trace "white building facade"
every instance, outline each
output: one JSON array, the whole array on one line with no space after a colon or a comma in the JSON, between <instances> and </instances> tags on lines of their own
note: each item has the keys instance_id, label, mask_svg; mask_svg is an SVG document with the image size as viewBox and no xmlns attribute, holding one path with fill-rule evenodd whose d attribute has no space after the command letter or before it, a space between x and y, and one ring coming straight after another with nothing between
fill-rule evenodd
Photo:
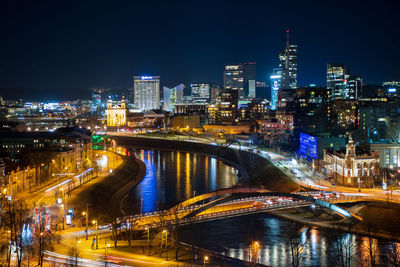
<instances>
[{"instance_id":1,"label":"white building facade","mask_svg":"<svg viewBox=\"0 0 400 267\"><path fill-rule=\"evenodd\" d=\"M135 108L142 111L146 111L154 109L160 109L160 76L134 76L134 102Z\"/></svg>"}]
</instances>

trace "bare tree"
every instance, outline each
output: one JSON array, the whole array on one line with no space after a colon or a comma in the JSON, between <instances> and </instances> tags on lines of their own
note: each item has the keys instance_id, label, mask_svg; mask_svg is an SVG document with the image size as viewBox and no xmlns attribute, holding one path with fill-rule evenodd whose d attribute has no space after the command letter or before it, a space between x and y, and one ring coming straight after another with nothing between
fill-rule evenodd
<instances>
[{"instance_id":1,"label":"bare tree","mask_svg":"<svg viewBox=\"0 0 400 267\"><path fill-rule=\"evenodd\" d=\"M177 230L178 229L182 218L181 219L182 214L181 211L181 207L182 206L178 205L170 209L170 210L172 217L173 223L172 230L172 234L174 242L175 252L175 260L178 261L179 251L179 240Z\"/></svg>"},{"instance_id":2,"label":"bare tree","mask_svg":"<svg viewBox=\"0 0 400 267\"><path fill-rule=\"evenodd\" d=\"M296 223L293 223L289 230L288 237L290 251L291 257L291 262L293 267L297 267L299 266L301 261L302 255L305 251L307 244L307 240L306 236L304 233L305 226L300 228Z\"/></svg>"},{"instance_id":3,"label":"bare tree","mask_svg":"<svg viewBox=\"0 0 400 267\"><path fill-rule=\"evenodd\" d=\"M24 262L25 266L29 267L33 261L35 256L35 249L32 243L26 245L24 249L25 250L24 255Z\"/></svg>"},{"instance_id":4,"label":"bare tree","mask_svg":"<svg viewBox=\"0 0 400 267\"><path fill-rule=\"evenodd\" d=\"M399 249L400 249L396 243L392 243L387 249L386 253L382 255L382 261L385 266L397 267L400 266L400 253Z\"/></svg>"},{"instance_id":5,"label":"bare tree","mask_svg":"<svg viewBox=\"0 0 400 267\"><path fill-rule=\"evenodd\" d=\"M32 241L34 246L38 252L38 265L43 266L43 262L44 252L47 250L53 250L54 248L54 244L55 242L59 243L61 240L61 236L47 228L46 225L47 224L46 220L41 218L45 218L45 209L41 208L40 211L41 215Z\"/></svg>"},{"instance_id":6,"label":"bare tree","mask_svg":"<svg viewBox=\"0 0 400 267\"><path fill-rule=\"evenodd\" d=\"M2 230L7 241L3 248L7 248L6 260L9 267L11 264L11 255L14 254L17 262L16 265L21 267L23 255L23 248L26 244L26 240L24 240L24 226L28 224L29 218L29 211L26 203L22 200L11 200L7 199L3 196L1 199L1 204L3 213L2 216Z\"/></svg>"},{"instance_id":7,"label":"bare tree","mask_svg":"<svg viewBox=\"0 0 400 267\"><path fill-rule=\"evenodd\" d=\"M362 248L363 247L368 253L368 258L363 260L365 261L365 263L369 266L374 267L376 266L378 257L378 250L377 241L376 239L372 237L372 228L369 224L368 226L368 237L366 237L366 242L363 242Z\"/></svg>"},{"instance_id":8,"label":"bare tree","mask_svg":"<svg viewBox=\"0 0 400 267\"><path fill-rule=\"evenodd\" d=\"M76 244L74 247L69 248L68 253L70 261L71 259L72 264L70 264L70 266L74 266L77 267L78 265L78 260L80 253L78 248Z\"/></svg>"},{"instance_id":9,"label":"bare tree","mask_svg":"<svg viewBox=\"0 0 400 267\"><path fill-rule=\"evenodd\" d=\"M169 223L170 225L171 215L169 210L161 210L157 212L156 216L153 217L153 223L154 223L159 226L160 230L160 237L161 235L160 244L160 258L162 253L163 239L163 231L166 230L168 231Z\"/></svg>"},{"instance_id":10,"label":"bare tree","mask_svg":"<svg viewBox=\"0 0 400 267\"><path fill-rule=\"evenodd\" d=\"M340 233L336 232L338 233L336 237L335 243L336 257L338 265L339 266L345 267L349 267L354 265L355 253L355 245L349 233Z\"/></svg>"}]
</instances>

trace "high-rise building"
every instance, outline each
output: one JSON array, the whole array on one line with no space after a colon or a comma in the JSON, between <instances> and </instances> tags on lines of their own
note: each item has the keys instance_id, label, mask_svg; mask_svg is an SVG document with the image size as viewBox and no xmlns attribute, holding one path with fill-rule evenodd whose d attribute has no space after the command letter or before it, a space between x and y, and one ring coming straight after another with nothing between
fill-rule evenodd
<instances>
[{"instance_id":1,"label":"high-rise building","mask_svg":"<svg viewBox=\"0 0 400 267\"><path fill-rule=\"evenodd\" d=\"M280 62L279 67L281 68L282 72L281 84L281 88L286 89L296 89L297 87L297 45L291 44L290 45L289 36L289 30L286 31L287 36L286 49L279 54L279 60Z\"/></svg>"},{"instance_id":2,"label":"high-rise building","mask_svg":"<svg viewBox=\"0 0 400 267\"><path fill-rule=\"evenodd\" d=\"M229 121L233 122L237 119L238 115L238 91L236 90L225 90L221 93L220 98L220 106L221 120L224 121Z\"/></svg>"},{"instance_id":3,"label":"high-rise building","mask_svg":"<svg viewBox=\"0 0 400 267\"><path fill-rule=\"evenodd\" d=\"M144 111L155 109L160 109L160 76L134 76L134 100L135 108Z\"/></svg>"},{"instance_id":4,"label":"high-rise building","mask_svg":"<svg viewBox=\"0 0 400 267\"><path fill-rule=\"evenodd\" d=\"M344 64L334 63L328 63L327 66L327 80L328 100L331 102L339 99L344 100L357 100L361 91L362 83L362 78L358 76L351 76L348 68Z\"/></svg>"},{"instance_id":5,"label":"high-rise building","mask_svg":"<svg viewBox=\"0 0 400 267\"><path fill-rule=\"evenodd\" d=\"M163 109L166 111L174 112L175 110L175 105L183 102L184 94L184 88L185 88L184 84L179 84L173 88L163 87Z\"/></svg>"},{"instance_id":6,"label":"high-rise building","mask_svg":"<svg viewBox=\"0 0 400 267\"><path fill-rule=\"evenodd\" d=\"M391 81L389 82L384 82L383 81L382 86L391 86L400 87L400 81Z\"/></svg>"},{"instance_id":7,"label":"high-rise building","mask_svg":"<svg viewBox=\"0 0 400 267\"><path fill-rule=\"evenodd\" d=\"M280 68L275 68L273 71L272 75L270 76L271 82L271 110L276 110L278 103L278 94L279 90L281 87L282 72Z\"/></svg>"},{"instance_id":8,"label":"high-rise building","mask_svg":"<svg viewBox=\"0 0 400 267\"><path fill-rule=\"evenodd\" d=\"M217 100L217 98L221 92L221 88L217 85L213 85L211 89L211 93L210 98L211 96L210 102L213 104L215 104Z\"/></svg>"},{"instance_id":9,"label":"high-rise building","mask_svg":"<svg viewBox=\"0 0 400 267\"><path fill-rule=\"evenodd\" d=\"M246 97L251 99L256 97L256 64L255 62L251 62L249 63L245 63L243 64L244 84L244 93Z\"/></svg>"},{"instance_id":10,"label":"high-rise building","mask_svg":"<svg viewBox=\"0 0 400 267\"><path fill-rule=\"evenodd\" d=\"M244 98L245 97L244 88L244 82L243 65L227 65L226 67L225 65L224 78L224 89L231 90L237 90L240 98Z\"/></svg>"},{"instance_id":11,"label":"high-rise building","mask_svg":"<svg viewBox=\"0 0 400 267\"><path fill-rule=\"evenodd\" d=\"M99 108L101 108L102 104L102 92L104 92L104 89L93 89L92 92L92 111L94 111L98 109Z\"/></svg>"},{"instance_id":12,"label":"high-rise building","mask_svg":"<svg viewBox=\"0 0 400 267\"><path fill-rule=\"evenodd\" d=\"M345 97L345 99L352 100L358 100L360 94L362 89L362 78L359 76L350 76L346 82Z\"/></svg>"},{"instance_id":13,"label":"high-rise building","mask_svg":"<svg viewBox=\"0 0 400 267\"><path fill-rule=\"evenodd\" d=\"M349 76L349 73L347 68L344 64L334 63L330 63L328 64L327 65L327 81L328 99L329 101L333 101L337 99L344 99L345 85L347 80Z\"/></svg>"},{"instance_id":14,"label":"high-rise building","mask_svg":"<svg viewBox=\"0 0 400 267\"><path fill-rule=\"evenodd\" d=\"M210 84L206 83L192 83L191 86L191 94L193 102L198 103L208 103L210 100Z\"/></svg>"}]
</instances>

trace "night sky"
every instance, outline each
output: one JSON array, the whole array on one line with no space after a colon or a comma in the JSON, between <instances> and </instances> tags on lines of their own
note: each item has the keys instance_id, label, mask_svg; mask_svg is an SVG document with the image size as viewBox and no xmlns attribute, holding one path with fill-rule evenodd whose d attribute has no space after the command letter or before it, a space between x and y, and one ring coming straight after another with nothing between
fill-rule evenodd
<instances>
[{"instance_id":1,"label":"night sky","mask_svg":"<svg viewBox=\"0 0 400 267\"><path fill-rule=\"evenodd\" d=\"M290 28L291 40L298 45L298 78L300 86L312 83L325 84L326 62L344 62L353 73L362 75L366 83L377 84L387 80L400 80L399 64L400 60L400 1L243 1L167 1L60 1L2 1L0 3L0 89L0 95L5 97L72 98L88 95L88 88L133 87L132 75L160 75L162 85L173 86L181 82L201 81L222 84L223 65L249 61L257 63L257 79L266 81L273 68L278 66L278 53L285 47L285 29Z\"/></svg>"}]
</instances>

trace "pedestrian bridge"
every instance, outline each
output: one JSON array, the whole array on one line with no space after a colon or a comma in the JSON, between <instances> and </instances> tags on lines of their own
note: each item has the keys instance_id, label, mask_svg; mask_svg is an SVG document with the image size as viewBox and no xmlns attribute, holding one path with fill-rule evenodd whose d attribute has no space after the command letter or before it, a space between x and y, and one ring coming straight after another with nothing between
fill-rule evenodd
<instances>
[{"instance_id":1,"label":"pedestrian bridge","mask_svg":"<svg viewBox=\"0 0 400 267\"><path fill-rule=\"evenodd\" d=\"M332 203L336 202L352 202L362 199L356 196L352 197L340 195L333 197L327 197L327 193L324 191L325 197L318 196L318 192L300 192L294 193L274 192L258 188L238 188L223 189L193 197L169 209L127 217L120 221L129 220L135 223L137 229L164 227L168 225L177 225L188 224L231 217L264 212L270 210L293 208L313 205L323 207L340 216L356 223L363 219Z\"/></svg>"}]
</instances>

